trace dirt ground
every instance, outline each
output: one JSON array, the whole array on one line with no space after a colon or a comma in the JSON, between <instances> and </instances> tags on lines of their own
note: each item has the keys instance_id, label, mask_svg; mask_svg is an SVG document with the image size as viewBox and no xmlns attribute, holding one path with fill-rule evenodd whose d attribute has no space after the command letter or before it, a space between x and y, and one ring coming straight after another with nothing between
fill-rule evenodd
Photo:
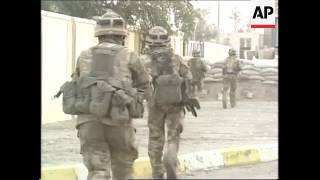
<instances>
[{"instance_id":1,"label":"dirt ground","mask_svg":"<svg viewBox=\"0 0 320 180\"><path fill-rule=\"evenodd\" d=\"M240 100L235 108L231 109L223 109L220 101L205 101L201 101L201 108L198 112L198 118L191 117L191 114L187 114L184 124L185 124L184 131L182 134L180 154L189 153L202 150L209 150L223 148L257 144L274 143L278 143L278 101ZM42 125L42 140L41 144L42 148L42 167L81 163L82 161L79 151L79 142L75 128L75 120L70 120ZM148 130L147 125L147 112L143 119L136 119L134 123L137 129L137 138L139 149L139 157L147 157Z\"/></svg>"}]
</instances>

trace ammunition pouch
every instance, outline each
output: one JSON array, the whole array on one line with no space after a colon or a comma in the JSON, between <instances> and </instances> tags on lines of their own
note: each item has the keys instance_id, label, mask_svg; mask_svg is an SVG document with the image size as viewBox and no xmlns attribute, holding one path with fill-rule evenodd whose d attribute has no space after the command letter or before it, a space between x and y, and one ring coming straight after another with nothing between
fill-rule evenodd
<instances>
[{"instance_id":1,"label":"ammunition pouch","mask_svg":"<svg viewBox=\"0 0 320 180\"><path fill-rule=\"evenodd\" d=\"M97 81L95 86L92 86L91 91L91 101L89 107L90 113L99 116L97 117L102 117L107 116L110 110L112 95L115 90L112 86L107 83L103 81Z\"/></svg>"}]
</instances>

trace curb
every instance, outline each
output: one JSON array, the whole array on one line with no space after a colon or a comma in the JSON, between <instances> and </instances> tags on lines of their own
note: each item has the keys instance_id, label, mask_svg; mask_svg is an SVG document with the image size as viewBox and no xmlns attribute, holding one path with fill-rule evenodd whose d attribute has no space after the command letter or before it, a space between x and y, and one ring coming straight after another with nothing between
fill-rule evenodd
<instances>
[{"instance_id":1,"label":"curb","mask_svg":"<svg viewBox=\"0 0 320 180\"><path fill-rule=\"evenodd\" d=\"M186 172L204 169L218 169L226 167L235 166L254 164L261 162L266 162L276 160L278 159L278 144L264 144L262 145L257 145L245 146L207 151L200 151L193 153L181 155L178 157L179 163L177 168L179 173L184 173ZM76 164L78 165L60 166L56 167L42 168L42 173L41 180L86 180L87 172L88 174L86 167L82 164ZM151 166L148 157L144 157L136 159L134 166L134 178L151 178Z\"/></svg>"}]
</instances>

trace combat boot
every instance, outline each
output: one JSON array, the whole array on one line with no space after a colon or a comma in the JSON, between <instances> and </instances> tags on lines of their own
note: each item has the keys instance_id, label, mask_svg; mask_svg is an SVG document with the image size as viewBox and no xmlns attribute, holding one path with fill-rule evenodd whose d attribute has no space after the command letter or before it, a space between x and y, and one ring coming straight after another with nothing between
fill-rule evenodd
<instances>
[{"instance_id":1,"label":"combat boot","mask_svg":"<svg viewBox=\"0 0 320 180\"><path fill-rule=\"evenodd\" d=\"M154 167L153 166L152 175L152 176L154 180L159 179L165 179L164 172L165 174L165 170L163 166L164 165L158 165Z\"/></svg>"}]
</instances>

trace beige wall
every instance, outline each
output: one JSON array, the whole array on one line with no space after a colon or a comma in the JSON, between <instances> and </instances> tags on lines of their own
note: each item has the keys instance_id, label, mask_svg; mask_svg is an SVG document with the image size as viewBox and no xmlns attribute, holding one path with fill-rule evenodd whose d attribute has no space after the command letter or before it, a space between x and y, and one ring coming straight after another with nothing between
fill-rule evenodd
<instances>
[{"instance_id":1,"label":"beige wall","mask_svg":"<svg viewBox=\"0 0 320 180\"><path fill-rule=\"evenodd\" d=\"M77 18L75 17L71 19L75 20L72 22L74 25L73 30L74 28L74 33L73 35L75 44L73 45L75 52L73 61L75 65L77 59L82 51L87 49L92 46L98 43L98 40L95 36L94 38L94 33L95 21L81 18Z\"/></svg>"},{"instance_id":2,"label":"beige wall","mask_svg":"<svg viewBox=\"0 0 320 180\"><path fill-rule=\"evenodd\" d=\"M215 63L215 62L224 60L228 55L228 52L230 48L230 46L228 46L220 44L208 42L204 42L204 59L209 62L211 63Z\"/></svg>"},{"instance_id":3,"label":"beige wall","mask_svg":"<svg viewBox=\"0 0 320 180\"><path fill-rule=\"evenodd\" d=\"M230 48L230 46L225 45L212 42L204 42L204 60L210 63L215 63L215 62L224 60L228 55L228 52ZM200 46L199 41L189 41L188 43L187 52L188 56L192 56L192 53L193 49L200 49Z\"/></svg>"},{"instance_id":4,"label":"beige wall","mask_svg":"<svg viewBox=\"0 0 320 180\"><path fill-rule=\"evenodd\" d=\"M42 80L41 84L42 92L41 96L42 104L42 123L55 122L53 121L70 119L71 117L63 113L61 105L62 102L61 98L56 100L51 100L54 94L58 91L60 86L66 81L71 72L72 61L72 54L71 21L71 17L62 15L58 15L54 13L41 12L41 24L42 28L41 41L42 49L41 54L42 58L41 63L41 75Z\"/></svg>"}]
</instances>

